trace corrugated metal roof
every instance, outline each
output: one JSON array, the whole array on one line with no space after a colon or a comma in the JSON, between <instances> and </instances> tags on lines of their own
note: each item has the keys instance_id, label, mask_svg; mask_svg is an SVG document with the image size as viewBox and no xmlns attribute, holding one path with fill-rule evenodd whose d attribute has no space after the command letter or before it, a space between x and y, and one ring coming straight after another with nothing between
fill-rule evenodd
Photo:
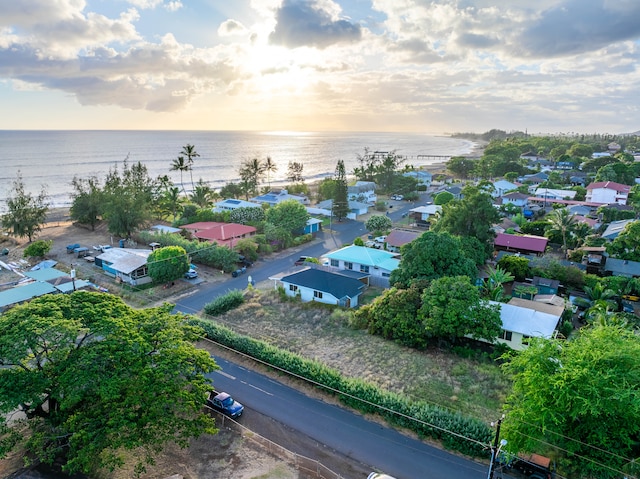
<instances>
[{"instance_id":1,"label":"corrugated metal roof","mask_svg":"<svg viewBox=\"0 0 640 479\"><path fill-rule=\"evenodd\" d=\"M397 257L397 253L392 253L387 251L361 246L351 245L330 253L325 256L330 259L346 261L374 267L376 266L383 267L382 264L388 261L389 259ZM395 260L396 268L399 261ZM393 263L389 263L391 266Z\"/></svg>"},{"instance_id":2,"label":"corrugated metal roof","mask_svg":"<svg viewBox=\"0 0 640 479\"><path fill-rule=\"evenodd\" d=\"M502 328L507 331L516 332L527 336L534 337L551 338L560 318L560 316L510 304L501 303L490 301L491 304L496 304L500 306L500 315L502 323Z\"/></svg>"},{"instance_id":3,"label":"corrugated metal roof","mask_svg":"<svg viewBox=\"0 0 640 479\"><path fill-rule=\"evenodd\" d=\"M69 274L54 268L45 268L40 270L24 272L24 275L37 281L41 281L45 282L65 276L69 276Z\"/></svg>"},{"instance_id":4,"label":"corrugated metal roof","mask_svg":"<svg viewBox=\"0 0 640 479\"><path fill-rule=\"evenodd\" d=\"M50 284L45 282L36 281L24 285L15 287L5 291L0 292L0 308L5 308L5 307L27 301L39 296L57 292L56 288Z\"/></svg>"}]
</instances>

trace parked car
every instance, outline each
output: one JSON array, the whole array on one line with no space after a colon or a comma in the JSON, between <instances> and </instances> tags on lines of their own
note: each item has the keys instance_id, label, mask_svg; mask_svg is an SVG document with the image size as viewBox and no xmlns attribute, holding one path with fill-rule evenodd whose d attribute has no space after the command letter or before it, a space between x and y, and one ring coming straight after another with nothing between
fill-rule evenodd
<instances>
[{"instance_id":1,"label":"parked car","mask_svg":"<svg viewBox=\"0 0 640 479\"><path fill-rule=\"evenodd\" d=\"M306 261L311 257L307 256L300 256L294 263L294 265L298 266L303 265L305 261Z\"/></svg>"},{"instance_id":2,"label":"parked car","mask_svg":"<svg viewBox=\"0 0 640 479\"><path fill-rule=\"evenodd\" d=\"M385 243L386 241L386 235L384 235L382 236L377 237L373 240L377 243Z\"/></svg>"},{"instance_id":3,"label":"parked car","mask_svg":"<svg viewBox=\"0 0 640 479\"><path fill-rule=\"evenodd\" d=\"M185 278L188 279L195 279L199 276L198 275L197 271L193 269L189 269L184 275Z\"/></svg>"},{"instance_id":4,"label":"parked car","mask_svg":"<svg viewBox=\"0 0 640 479\"><path fill-rule=\"evenodd\" d=\"M238 259L237 263L245 267L251 267L253 264L253 262L248 259L243 255L238 255Z\"/></svg>"},{"instance_id":5,"label":"parked car","mask_svg":"<svg viewBox=\"0 0 640 479\"><path fill-rule=\"evenodd\" d=\"M236 270L231 273L234 278L239 276L245 273L247 268L244 266Z\"/></svg>"},{"instance_id":6,"label":"parked car","mask_svg":"<svg viewBox=\"0 0 640 479\"><path fill-rule=\"evenodd\" d=\"M241 416L244 410L244 406L240 403L234 400L230 394L223 392L211 391L207 399L207 405L212 408L219 411L228 416L235 419Z\"/></svg>"},{"instance_id":7,"label":"parked car","mask_svg":"<svg viewBox=\"0 0 640 479\"><path fill-rule=\"evenodd\" d=\"M400 201L404 199L404 196L399 194L394 194L396 195L392 195L391 198L392 200L396 200Z\"/></svg>"}]
</instances>

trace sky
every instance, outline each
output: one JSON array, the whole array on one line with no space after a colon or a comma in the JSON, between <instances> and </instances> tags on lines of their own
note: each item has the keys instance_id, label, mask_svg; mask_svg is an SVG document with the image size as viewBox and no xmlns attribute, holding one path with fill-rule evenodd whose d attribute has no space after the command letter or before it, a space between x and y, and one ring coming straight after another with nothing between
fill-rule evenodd
<instances>
[{"instance_id":1,"label":"sky","mask_svg":"<svg viewBox=\"0 0 640 479\"><path fill-rule=\"evenodd\" d=\"M493 128L534 133L626 133L640 130L640 0L19 0L0 0L0 129L97 129L422 132L426 133L483 132Z\"/></svg>"}]
</instances>

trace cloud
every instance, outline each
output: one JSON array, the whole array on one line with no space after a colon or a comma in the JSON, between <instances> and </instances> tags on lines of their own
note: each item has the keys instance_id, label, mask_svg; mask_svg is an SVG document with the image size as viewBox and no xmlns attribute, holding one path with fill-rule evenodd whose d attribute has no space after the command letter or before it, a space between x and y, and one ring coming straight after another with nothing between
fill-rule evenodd
<instances>
[{"instance_id":1,"label":"cloud","mask_svg":"<svg viewBox=\"0 0 640 479\"><path fill-rule=\"evenodd\" d=\"M159 6L161 6L165 9L172 12L178 10L184 6L179 0L171 0L167 1L163 0L127 0L128 3L139 9L154 9Z\"/></svg>"},{"instance_id":2,"label":"cloud","mask_svg":"<svg viewBox=\"0 0 640 479\"><path fill-rule=\"evenodd\" d=\"M269 37L269 41L273 44L285 46L292 48L307 46L323 49L335 44L349 42L357 42L362 38L361 26L344 19L340 19L327 8L336 6L332 2L323 4L313 0L284 0L282 4L276 11L276 24L275 29Z\"/></svg>"},{"instance_id":3,"label":"cloud","mask_svg":"<svg viewBox=\"0 0 640 479\"><path fill-rule=\"evenodd\" d=\"M228 19L221 24L217 32L219 36L224 37L232 36L237 35L246 35L248 32L247 28L240 22L232 19Z\"/></svg>"}]
</instances>

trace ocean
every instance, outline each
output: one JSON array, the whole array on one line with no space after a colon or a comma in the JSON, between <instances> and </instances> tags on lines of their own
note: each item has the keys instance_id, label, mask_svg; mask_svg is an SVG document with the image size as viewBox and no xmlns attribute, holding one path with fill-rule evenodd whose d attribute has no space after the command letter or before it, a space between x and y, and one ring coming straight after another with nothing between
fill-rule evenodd
<instances>
[{"instance_id":1,"label":"ocean","mask_svg":"<svg viewBox=\"0 0 640 479\"><path fill-rule=\"evenodd\" d=\"M358 164L357 158L367 148L372 152L394 152L406 158L406 163L417 167L443 161L433 156L452 156L469 154L475 146L474 142L462 139L413 133L329 132L166 131L60 131L0 130L0 211L6 211L6 199L18 174L22 176L26 191L36 197L45 188L51 208L71 205L72 177L87 178L94 176L103 181L108 171L116 165L121 169L123 160L127 157L129 164L140 162L147 166L150 176L168 175L180 187L180 172L170 170L172 161L178 157L184 145L192 144L200 156L194 159L192 175L195 183L201 178L213 188L220 188L228 182L238 180L238 170L243 161L253 158L265 159L269 155L278 167L270 176L272 187L285 185L289 161L301 162L304 166L303 175L307 181L314 181L334 174L338 160L343 160L348 176ZM184 172L182 180L189 191L191 182L189 172Z\"/></svg>"}]
</instances>

